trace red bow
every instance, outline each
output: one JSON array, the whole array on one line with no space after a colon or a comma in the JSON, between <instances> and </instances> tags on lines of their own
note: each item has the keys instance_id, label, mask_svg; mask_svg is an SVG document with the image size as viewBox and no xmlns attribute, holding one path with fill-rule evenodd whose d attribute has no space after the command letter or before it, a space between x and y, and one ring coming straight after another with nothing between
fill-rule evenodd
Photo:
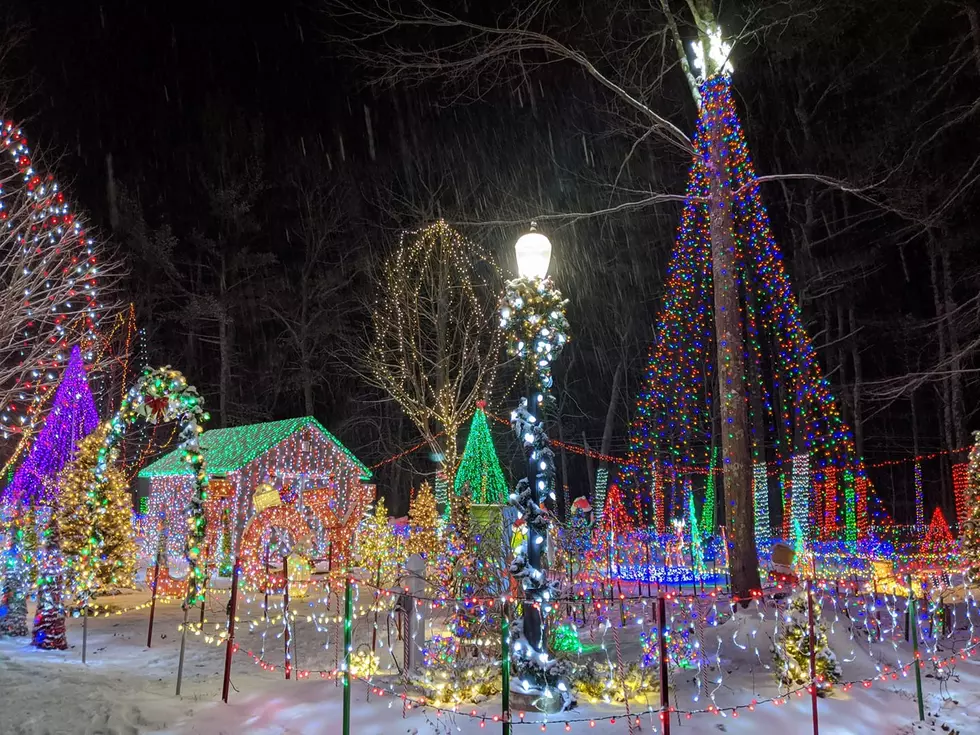
<instances>
[{"instance_id":1,"label":"red bow","mask_svg":"<svg viewBox=\"0 0 980 735\"><path fill-rule=\"evenodd\" d=\"M151 412L152 417L155 419L160 419L165 415L169 402L168 397L152 397L147 399L146 403Z\"/></svg>"}]
</instances>

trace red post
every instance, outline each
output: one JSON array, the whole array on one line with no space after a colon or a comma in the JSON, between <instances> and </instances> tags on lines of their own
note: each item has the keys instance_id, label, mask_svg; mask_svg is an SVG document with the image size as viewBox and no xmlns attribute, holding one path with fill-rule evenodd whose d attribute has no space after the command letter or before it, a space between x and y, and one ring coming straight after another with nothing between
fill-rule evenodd
<instances>
[{"instance_id":1,"label":"red post","mask_svg":"<svg viewBox=\"0 0 980 735\"><path fill-rule=\"evenodd\" d=\"M237 609L238 584L239 576L239 561L236 557L232 575L231 596L230 601L228 627L222 695L222 702L228 703L232 658L235 648L234 640Z\"/></svg>"},{"instance_id":2,"label":"red post","mask_svg":"<svg viewBox=\"0 0 980 735\"><path fill-rule=\"evenodd\" d=\"M269 561L269 551L267 546L265 557L265 578L263 610L264 619L267 623L269 619L268 610L268 604L270 580L269 572L270 568Z\"/></svg>"},{"instance_id":3,"label":"red post","mask_svg":"<svg viewBox=\"0 0 980 735\"><path fill-rule=\"evenodd\" d=\"M151 592L151 601L147 639L147 647L150 648L152 644L152 634L158 586L161 557L160 550L158 549L154 571L154 577Z\"/></svg>"},{"instance_id":4,"label":"red post","mask_svg":"<svg viewBox=\"0 0 980 735\"><path fill-rule=\"evenodd\" d=\"M819 730L817 701L818 697L817 690L817 686L815 650L816 641L812 589L812 580L807 580L808 606L808 623L809 645L809 665L812 712L813 735L818 735Z\"/></svg>"},{"instance_id":5,"label":"red post","mask_svg":"<svg viewBox=\"0 0 980 735\"><path fill-rule=\"evenodd\" d=\"M291 677L290 637L289 617L289 597L288 574L288 557L283 557L283 569L284 579L283 602L284 645L285 657L284 662L285 678L288 681Z\"/></svg>"},{"instance_id":6,"label":"red post","mask_svg":"<svg viewBox=\"0 0 980 735\"><path fill-rule=\"evenodd\" d=\"M658 598L659 653L660 663L660 691L662 727L664 735L670 735L670 724L669 693L668 688L669 684L668 669L669 663L667 651L667 629L665 597L661 592Z\"/></svg>"}]
</instances>

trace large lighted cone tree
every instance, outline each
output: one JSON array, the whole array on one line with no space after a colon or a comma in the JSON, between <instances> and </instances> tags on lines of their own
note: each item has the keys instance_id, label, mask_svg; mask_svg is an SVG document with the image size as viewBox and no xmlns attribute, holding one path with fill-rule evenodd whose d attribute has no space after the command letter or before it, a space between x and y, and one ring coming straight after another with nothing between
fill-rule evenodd
<instances>
[{"instance_id":1,"label":"large lighted cone tree","mask_svg":"<svg viewBox=\"0 0 980 735\"><path fill-rule=\"evenodd\" d=\"M974 445L971 449L969 456L967 494L966 502L967 508L967 519L961 524L960 533L963 558L967 565L967 573L972 584L980 584L980 432L974 432Z\"/></svg>"},{"instance_id":2,"label":"large lighted cone tree","mask_svg":"<svg viewBox=\"0 0 980 735\"><path fill-rule=\"evenodd\" d=\"M135 571L136 548L132 526L132 505L125 476L111 460L102 477L97 476L96 467L111 425L107 421L79 443L76 459L62 471L59 483L61 488L57 513L62 555L66 558L66 587L77 600L83 601L96 591L116 587L132 587Z\"/></svg>"},{"instance_id":3,"label":"large lighted cone tree","mask_svg":"<svg viewBox=\"0 0 980 735\"><path fill-rule=\"evenodd\" d=\"M636 418L631 426L629 460L620 480L628 493L653 494L657 518L687 515L686 507L665 509L682 478L710 467L713 437L721 440L721 480L730 550L728 554L733 597L745 602L760 588L752 468L767 461L767 449L778 459L806 456L808 466L846 468L867 487L863 466L821 370L772 232L732 94L728 49L709 14L697 20L701 38L697 47L698 67L705 77L699 88L700 110L685 204L668 273L664 303L654 332L657 336L637 403ZM793 498L794 517L807 518L808 482L801 497ZM692 7L710 10L710 4L692 0ZM759 527L769 527L769 517L760 519ZM720 430L714 426L717 405ZM866 529L865 515L856 522Z\"/></svg>"}]
</instances>

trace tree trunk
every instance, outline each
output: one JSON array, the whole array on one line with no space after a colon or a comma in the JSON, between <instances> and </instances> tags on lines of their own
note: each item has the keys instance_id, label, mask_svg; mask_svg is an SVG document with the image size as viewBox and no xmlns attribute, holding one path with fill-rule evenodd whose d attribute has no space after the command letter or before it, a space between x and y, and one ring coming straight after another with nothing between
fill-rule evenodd
<instances>
[{"instance_id":1,"label":"tree trunk","mask_svg":"<svg viewBox=\"0 0 980 735\"><path fill-rule=\"evenodd\" d=\"M595 504L596 480L596 474L594 461L590 453L592 448L589 445L586 433L583 430L582 434L583 446L586 452L587 475L589 482L589 493L590 503Z\"/></svg>"},{"instance_id":2,"label":"tree trunk","mask_svg":"<svg viewBox=\"0 0 980 735\"><path fill-rule=\"evenodd\" d=\"M953 317L956 307L952 287L951 260L949 250L944 247L941 251L941 260L943 280L943 296L944 320L949 348L950 359L949 372L952 428L951 432L955 445L952 449L958 449L967 446L968 442L965 430L964 399L963 384L961 372L962 366L959 351L959 342Z\"/></svg>"},{"instance_id":3,"label":"tree trunk","mask_svg":"<svg viewBox=\"0 0 980 735\"><path fill-rule=\"evenodd\" d=\"M449 325L448 302L448 274L446 268L446 257L440 257L438 275L438 301L436 323L436 353L440 362L436 365L436 407L442 403L445 391L448 390L449 379L448 372L450 361L446 355ZM456 466L456 429L443 415L442 428L446 433L442 443L443 451L442 468L446 478L451 506L454 495L454 481Z\"/></svg>"},{"instance_id":4,"label":"tree trunk","mask_svg":"<svg viewBox=\"0 0 980 735\"><path fill-rule=\"evenodd\" d=\"M852 424L852 416L848 386L845 344L848 334L843 305L838 303L836 307L837 321L837 339L838 379L839 390L838 394L841 398L841 405L842 417L847 423Z\"/></svg>"},{"instance_id":5,"label":"tree trunk","mask_svg":"<svg viewBox=\"0 0 980 735\"><path fill-rule=\"evenodd\" d=\"M913 449L913 455L916 459L920 454L920 448L918 422L916 409L915 392L913 389L909 394ZM912 515L917 525L922 525L924 522L924 515L920 520L918 511L916 490L913 488L913 511Z\"/></svg>"},{"instance_id":6,"label":"tree trunk","mask_svg":"<svg viewBox=\"0 0 980 735\"><path fill-rule=\"evenodd\" d=\"M616 411L621 384L625 368L622 358L618 364L613 377L612 387L608 404L600 451L601 455L608 456L611 450L611 444L615 421ZM603 459L599 464L599 472L605 470L608 485L609 462ZM637 521L642 522L642 518Z\"/></svg>"},{"instance_id":7,"label":"tree trunk","mask_svg":"<svg viewBox=\"0 0 980 735\"><path fill-rule=\"evenodd\" d=\"M607 456L611 450L611 445L614 427L616 412L621 385L625 367L623 360L621 359L617 366L613 379L611 392L608 404L600 452ZM609 466L604 461L603 466Z\"/></svg>"},{"instance_id":8,"label":"tree trunk","mask_svg":"<svg viewBox=\"0 0 980 735\"><path fill-rule=\"evenodd\" d=\"M302 373L301 378L303 391L305 416L314 416L313 372L310 358L307 351L307 345L302 345L301 367Z\"/></svg>"},{"instance_id":9,"label":"tree trunk","mask_svg":"<svg viewBox=\"0 0 980 735\"><path fill-rule=\"evenodd\" d=\"M752 590L760 588L757 552L754 535L754 517L750 444L748 434L748 415L741 314L736 277L735 243L732 234L731 194L726 166L727 162L721 152L727 147L722 137L724 126L721 120L714 120L712 126L710 169L710 198L709 203L715 326L722 434L723 477L728 523L733 548L729 558L733 597L747 600Z\"/></svg>"},{"instance_id":10,"label":"tree trunk","mask_svg":"<svg viewBox=\"0 0 980 735\"><path fill-rule=\"evenodd\" d=\"M304 277L302 283L302 296L300 322L300 347L302 364L302 382L305 416L314 416L313 381L313 372L310 351L314 346L314 341L310 335L309 305L312 285L308 276L311 267L304 268Z\"/></svg>"},{"instance_id":11,"label":"tree trunk","mask_svg":"<svg viewBox=\"0 0 980 735\"><path fill-rule=\"evenodd\" d=\"M229 395L231 384L231 353L232 349L229 319L227 311L227 277L226 260L222 253L220 265L220 272L218 318L220 365L219 392L219 427L224 428L228 426L228 417Z\"/></svg>"},{"instance_id":12,"label":"tree trunk","mask_svg":"<svg viewBox=\"0 0 980 735\"><path fill-rule=\"evenodd\" d=\"M570 490L567 451L562 445L561 452L561 474L562 490L561 494L562 500L562 517L567 521L571 518L570 503ZM565 441L563 422L563 413L559 408L559 413L557 419L559 438L560 442L564 445Z\"/></svg>"},{"instance_id":13,"label":"tree trunk","mask_svg":"<svg viewBox=\"0 0 980 735\"><path fill-rule=\"evenodd\" d=\"M861 406L862 394L862 367L861 354L857 336L858 332L854 306L851 306L848 311L852 365L854 377L852 396L852 412L853 422L852 427L854 432L856 453L859 459L864 456L863 418Z\"/></svg>"},{"instance_id":14,"label":"tree trunk","mask_svg":"<svg viewBox=\"0 0 980 735\"><path fill-rule=\"evenodd\" d=\"M947 340L946 317L942 292L942 275L940 271L938 253L939 247L935 240L930 237L930 272L934 306L938 324L937 333L939 348L938 361L940 365L945 365L949 353ZM953 449L955 442L953 431L952 394L950 379L947 373L944 369L940 383L943 408L943 436L946 449Z\"/></svg>"}]
</instances>

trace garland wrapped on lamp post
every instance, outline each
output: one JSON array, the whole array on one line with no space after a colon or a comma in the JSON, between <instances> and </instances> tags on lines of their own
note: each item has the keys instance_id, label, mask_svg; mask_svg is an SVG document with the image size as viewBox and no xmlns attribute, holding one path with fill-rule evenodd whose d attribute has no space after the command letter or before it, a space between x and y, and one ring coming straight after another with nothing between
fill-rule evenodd
<instances>
[{"instance_id":1,"label":"garland wrapped on lamp post","mask_svg":"<svg viewBox=\"0 0 980 735\"><path fill-rule=\"evenodd\" d=\"M549 493L553 500L554 458L542 420L549 389L552 385L551 364L559 355L567 340L568 323L565 314L566 301L547 276L552 247L548 239L535 231L532 222L531 232L521 237L515 246L520 276L507 282L500 309L501 327L508 340L508 353L522 361L527 381L527 394L511 417L512 428L528 454L528 477L521 479L510 497L510 502L527 525L528 531L511 564L510 572L521 584L525 594L522 618L514 622L512 629L512 661L517 691L533 698L533 705L542 711L560 711L573 706L575 701L567 683L568 664L549 656L544 618L557 594L557 584L548 580L542 561L545 557L548 534L548 512L544 504Z\"/></svg>"}]
</instances>

